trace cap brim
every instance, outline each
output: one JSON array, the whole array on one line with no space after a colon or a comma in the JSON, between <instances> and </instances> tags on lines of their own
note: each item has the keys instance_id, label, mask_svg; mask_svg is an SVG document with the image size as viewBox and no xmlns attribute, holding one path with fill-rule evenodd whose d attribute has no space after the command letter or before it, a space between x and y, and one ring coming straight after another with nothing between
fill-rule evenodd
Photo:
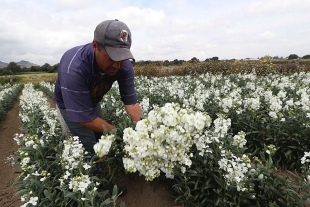
<instances>
[{"instance_id":1,"label":"cap brim","mask_svg":"<svg viewBox=\"0 0 310 207\"><path fill-rule=\"evenodd\" d=\"M105 49L110 58L115 61L120 61L128 59L132 59L135 60L130 50L131 49L126 48L122 48L112 47L105 46Z\"/></svg>"}]
</instances>

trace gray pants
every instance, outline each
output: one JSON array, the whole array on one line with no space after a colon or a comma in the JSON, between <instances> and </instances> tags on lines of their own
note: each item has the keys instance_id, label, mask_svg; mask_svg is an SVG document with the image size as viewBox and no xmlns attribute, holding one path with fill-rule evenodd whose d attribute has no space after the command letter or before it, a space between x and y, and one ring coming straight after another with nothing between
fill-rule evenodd
<instances>
[{"instance_id":1,"label":"gray pants","mask_svg":"<svg viewBox=\"0 0 310 207\"><path fill-rule=\"evenodd\" d=\"M95 143L99 140L102 134L95 132L90 129L87 128L80 123L78 122L71 122L69 118L66 109L60 109L57 107L61 115L59 115L60 121L61 122L65 121L65 125L63 122L62 125L62 129L63 133L68 134L68 129L67 131L66 126L69 130L72 136L78 136L86 151L92 156L95 154L93 147ZM103 116L100 104L98 103L95 108L99 117L103 119Z\"/></svg>"}]
</instances>

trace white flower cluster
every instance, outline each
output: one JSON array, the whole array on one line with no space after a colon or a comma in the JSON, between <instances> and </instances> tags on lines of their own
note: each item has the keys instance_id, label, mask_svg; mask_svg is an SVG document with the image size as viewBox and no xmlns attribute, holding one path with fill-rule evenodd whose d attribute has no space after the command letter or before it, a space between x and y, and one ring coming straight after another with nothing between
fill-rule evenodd
<instances>
[{"instance_id":1,"label":"white flower cluster","mask_svg":"<svg viewBox=\"0 0 310 207\"><path fill-rule=\"evenodd\" d=\"M19 115L23 123L26 124L36 120L32 120L32 117L38 116L42 116L42 122L36 130L42 134L46 137L54 136L61 131L61 127L57 117L57 113L56 109L51 108L49 103L47 99L44 95L42 91L35 90L33 84L29 83L24 86L23 93L20 98L20 104L21 110Z\"/></svg>"},{"instance_id":2,"label":"white flower cluster","mask_svg":"<svg viewBox=\"0 0 310 207\"><path fill-rule=\"evenodd\" d=\"M0 104L1 102L1 101L5 100L7 97L12 96L13 92L17 90L19 86L17 84L12 86L9 84L5 84L7 85L3 85L0 89Z\"/></svg>"},{"instance_id":3,"label":"white flower cluster","mask_svg":"<svg viewBox=\"0 0 310 207\"><path fill-rule=\"evenodd\" d=\"M148 114L149 110L150 103L149 102L149 98L145 97L144 97L140 103L141 111L142 109L142 115L140 116L144 117Z\"/></svg>"},{"instance_id":4,"label":"white flower cluster","mask_svg":"<svg viewBox=\"0 0 310 207\"><path fill-rule=\"evenodd\" d=\"M38 171L36 171L33 173L31 174L38 177L41 177L40 180L42 182L49 178L50 177L50 173L46 172L48 171L43 170L40 174Z\"/></svg>"},{"instance_id":5,"label":"white flower cluster","mask_svg":"<svg viewBox=\"0 0 310 207\"><path fill-rule=\"evenodd\" d=\"M30 162L30 157L26 157L22 158L22 159L20 163L21 169L25 171L26 170L28 169L28 166Z\"/></svg>"},{"instance_id":6,"label":"white flower cluster","mask_svg":"<svg viewBox=\"0 0 310 207\"><path fill-rule=\"evenodd\" d=\"M36 206L38 202L38 197L30 196L33 194L31 190L28 194L25 194L21 196L21 201L25 203L24 204L20 206L23 207L27 207L29 205Z\"/></svg>"},{"instance_id":7,"label":"white flower cluster","mask_svg":"<svg viewBox=\"0 0 310 207\"><path fill-rule=\"evenodd\" d=\"M246 134L246 133L242 131L240 132L236 135L233 138L233 140L232 145L237 146L239 148L244 148L245 145L247 141L245 138Z\"/></svg>"},{"instance_id":8,"label":"white flower cluster","mask_svg":"<svg viewBox=\"0 0 310 207\"><path fill-rule=\"evenodd\" d=\"M221 140L226 139L226 137L231 124L231 120L230 119L226 119L221 115L219 115L219 117L213 121L214 128L210 129L206 128L203 134L202 134L198 136L197 134L193 136L196 147L199 152L199 155L202 156L207 153L213 153L213 150L209 148L209 144L214 143L220 144L220 148L222 148L223 141ZM210 126L211 122L210 116L208 122L207 126Z\"/></svg>"},{"instance_id":9,"label":"white flower cluster","mask_svg":"<svg viewBox=\"0 0 310 207\"><path fill-rule=\"evenodd\" d=\"M310 174L309 176L310 170L310 152L304 152L304 155L301 159L301 164L308 166L306 167L305 168L305 173L307 174L306 179L309 184L310 184Z\"/></svg>"},{"instance_id":10,"label":"white flower cluster","mask_svg":"<svg viewBox=\"0 0 310 207\"><path fill-rule=\"evenodd\" d=\"M45 145L44 139L39 139L37 135L23 134L17 134L19 133L15 134L13 139L15 140L18 145L22 145L27 147L35 149L35 150L39 148L40 147L44 147Z\"/></svg>"},{"instance_id":11,"label":"white flower cluster","mask_svg":"<svg viewBox=\"0 0 310 207\"><path fill-rule=\"evenodd\" d=\"M147 118L142 120L137 123L135 130L131 128L126 128L124 131L124 135L123 139L125 144L124 149L127 156L123 157L124 168L130 172L138 171L145 176L147 180L152 180L160 174L160 170L165 173L167 178L173 178L173 169L177 166L191 166L190 156L191 158L190 148L194 143L193 137L203 135L203 129L211 124L211 118L207 115L201 112L195 112L189 109L184 109L180 108L179 104L173 103L166 103L163 107L150 111Z\"/></svg>"},{"instance_id":12,"label":"white flower cluster","mask_svg":"<svg viewBox=\"0 0 310 207\"><path fill-rule=\"evenodd\" d=\"M85 152L83 146L80 142L78 137L76 136L72 137L71 137L66 140L64 140L64 147L62 155L62 159L65 166L65 169L70 169L68 170L76 169L79 165L81 161L83 161L84 154Z\"/></svg>"},{"instance_id":13,"label":"white flower cluster","mask_svg":"<svg viewBox=\"0 0 310 207\"><path fill-rule=\"evenodd\" d=\"M85 191L91 183L91 181L88 175L80 175L82 176L77 176L72 178L69 183L69 189L72 189L74 193L75 192L80 191L83 195L85 192Z\"/></svg>"},{"instance_id":14,"label":"white flower cluster","mask_svg":"<svg viewBox=\"0 0 310 207\"><path fill-rule=\"evenodd\" d=\"M71 137L64 141L64 147L62 155L62 164L66 170L64 175L59 179L61 187L63 187L67 184L69 185L69 189L71 189L75 192L80 191L83 195L85 191L92 183L89 176L85 175L80 172L76 175L75 169L79 169L80 165L81 166L86 170L92 167L88 163L84 163L84 157L85 151L77 136L73 136L75 137Z\"/></svg>"},{"instance_id":15,"label":"white flower cluster","mask_svg":"<svg viewBox=\"0 0 310 207\"><path fill-rule=\"evenodd\" d=\"M111 147L113 141L115 141L115 135L111 134L112 135L102 135L98 142L93 147L95 152L98 157L102 157L108 154Z\"/></svg>"},{"instance_id":16,"label":"white flower cluster","mask_svg":"<svg viewBox=\"0 0 310 207\"><path fill-rule=\"evenodd\" d=\"M30 203L32 206L36 206L38 201L38 197L30 197L28 201L22 205L21 206L21 207L25 207L29 205ZM27 200L24 199L20 199L24 202Z\"/></svg>"},{"instance_id":17,"label":"white flower cluster","mask_svg":"<svg viewBox=\"0 0 310 207\"><path fill-rule=\"evenodd\" d=\"M54 92L55 84L52 84L48 82L42 81L41 83L40 81L40 86L44 87L45 88L51 92Z\"/></svg>"},{"instance_id":18,"label":"white flower cluster","mask_svg":"<svg viewBox=\"0 0 310 207\"><path fill-rule=\"evenodd\" d=\"M310 152L305 152L303 157L301 159L301 164L310 163Z\"/></svg>"},{"instance_id":19,"label":"white flower cluster","mask_svg":"<svg viewBox=\"0 0 310 207\"><path fill-rule=\"evenodd\" d=\"M245 113L249 110L254 112L263 109L267 109L267 114L273 119L281 118L283 122L295 117L291 116L282 119L282 113L290 114L290 110L294 114L297 108L301 108L306 114L310 112L310 92L309 87L310 77L310 73L305 73L301 72L286 76L279 74L274 74L266 76L257 76L254 74L243 75L239 74L226 76L220 75L207 74L200 75L194 79L189 76L176 77L154 78L150 79L142 78L137 78L137 90L142 94L151 94L156 97L163 96L171 102L178 102L184 107L192 107L201 111L206 111L206 108L215 105L221 113L229 113L233 111L239 114Z\"/></svg>"},{"instance_id":20,"label":"white flower cluster","mask_svg":"<svg viewBox=\"0 0 310 207\"><path fill-rule=\"evenodd\" d=\"M245 186L245 182L248 177L248 174L253 172L253 169L250 160L247 156L248 155L243 155L241 158L236 156L231 153L226 153L223 150L222 154L223 158L220 160L218 162L220 169L223 169L226 173L224 177L226 181L227 187L233 184L236 186L238 191L244 191L248 189Z\"/></svg>"}]
</instances>

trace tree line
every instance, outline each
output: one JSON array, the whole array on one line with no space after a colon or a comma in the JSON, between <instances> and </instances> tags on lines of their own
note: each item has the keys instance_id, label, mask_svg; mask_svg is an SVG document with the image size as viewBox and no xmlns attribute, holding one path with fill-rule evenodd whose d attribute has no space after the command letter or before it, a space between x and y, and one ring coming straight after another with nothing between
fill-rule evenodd
<instances>
[{"instance_id":1,"label":"tree line","mask_svg":"<svg viewBox=\"0 0 310 207\"><path fill-rule=\"evenodd\" d=\"M53 73L58 71L58 69L59 63L55 64L56 65L51 65L47 63L41 66L32 66L28 68L24 67L22 67L16 63L14 62L10 62L7 67L0 69L0 75L9 75L25 73L30 72L44 72ZM176 59L172 61L167 60L161 61L153 61L149 60L143 61L145 60L134 62L132 61L133 66L137 65L140 66L147 65L151 63L159 66L163 66L180 65L187 62L192 63L200 62L199 58L194 57L189 60L190 61L180 60ZM290 60L299 59L299 58L304 59L310 59L310 55L305 55L301 57L295 54L290 54L286 59ZM204 60L205 62L212 61L219 61L219 57L215 56L214 57L208 58ZM272 58L275 59L284 59L282 58L278 58L280 57L276 56ZM250 58L245 58L248 59ZM234 60L236 59L231 59Z\"/></svg>"},{"instance_id":2,"label":"tree line","mask_svg":"<svg viewBox=\"0 0 310 207\"><path fill-rule=\"evenodd\" d=\"M33 66L26 68L28 67L22 67L16 63L14 62L10 62L7 66L1 69L0 70L0 75L9 75L25 73L32 72L46 72L50 73L57 72L59 63L55 64L56 65L51 65L47 63L41 66Z\"/></svg>"}]
</instances>

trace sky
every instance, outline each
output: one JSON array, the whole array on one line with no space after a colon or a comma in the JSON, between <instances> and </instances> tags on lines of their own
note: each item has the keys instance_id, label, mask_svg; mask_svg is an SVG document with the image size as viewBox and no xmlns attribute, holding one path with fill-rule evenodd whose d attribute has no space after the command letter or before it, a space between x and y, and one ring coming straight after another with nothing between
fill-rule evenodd
<instances>
[{"instance_id":1,"label":"sky","mask_svg":"<svg viewBox=\"0 0 310 207\"><path fill-rule=\"evenodd\" d=\"M26 60L39 65L47 63L51 65L58 64L63 53L70 48L92 42L95 28L100 22L110 19L117 19L125 23L130 28L132 35L132 44L131 49L136 61L149 60L189 60L196 56L201 62L208 58L217 57L221 60L232 59L258 58L266 55L283 57L287 57L291 54L296 54L301 57L310 53L310 0L193 0L158 0L154 1L148 0L52 0L0 0L0 61L8 63Z\"/></svg>"}]
</instances>

